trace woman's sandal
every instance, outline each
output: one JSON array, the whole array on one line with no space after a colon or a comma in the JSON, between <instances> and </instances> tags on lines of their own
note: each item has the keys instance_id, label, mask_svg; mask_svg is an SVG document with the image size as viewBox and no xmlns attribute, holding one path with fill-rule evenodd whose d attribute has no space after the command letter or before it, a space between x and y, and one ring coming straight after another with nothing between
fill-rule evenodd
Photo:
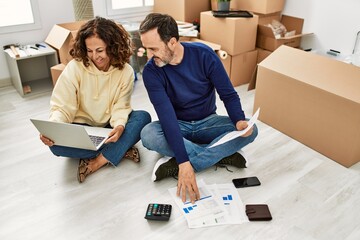
<instances>
[{"instance_id":1,"label":"woman's sandal","mask_svg":"<svg viewBox=\"0 0 360 240\"><path fill-rule=\"evenodd\" d=\"M92 173L92 171L89 167L88 164L89 166L90 159L80 159L78 169L77 176L79 183L80 183L84 182L86 177L90 174Z\"/></svg>"},{"instance_id":2,"label":"woman's sandal","mask_svg":"<svg viewBox=\"0 0 360 240\"><path fill-rule=\"evenodd\" d=\"M135 162L136 163L140 162L140 154L137 148L135 147L131 147L126 153L124 157L125 158L129 159Z\"/></svg>"}]
</instances>

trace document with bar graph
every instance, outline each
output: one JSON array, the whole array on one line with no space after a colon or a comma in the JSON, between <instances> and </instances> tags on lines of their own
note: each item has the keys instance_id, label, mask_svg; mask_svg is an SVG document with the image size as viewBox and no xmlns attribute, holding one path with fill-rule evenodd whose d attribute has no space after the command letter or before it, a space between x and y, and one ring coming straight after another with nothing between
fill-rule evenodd
<instances>
[{"instance_id":1,"label":"document with bar graph","mask_svg":"<svg viewBox=\"0 0 360 240\"><path fill-rule=\"evenodd\" d=\"M189 228L196 228L205 227L228 224L240 224L248 221L245 212L245 208L239 196L236 188L232 184L206 185L202 178L198 183L201 198L193 204L189 201L183 203L181 199L176 194L176 187L168 190L187 221Z\"/></svg>"},{"instance_id":2,"label":"document with bar graph","mask_svg":"<svg viewBox=\"0 0 360 240\"><path fill-rule=\"evenodd\" d=\"M218 184L208 185L208 189L213 192L216 191L219 195L228 215L227 217L228 221L227 225L228 224L241 224L249 221L245 211L245 206L242 201L239 195L237 190L232 183L227 183L229 184Z\"/></svg>"}]
</instances>

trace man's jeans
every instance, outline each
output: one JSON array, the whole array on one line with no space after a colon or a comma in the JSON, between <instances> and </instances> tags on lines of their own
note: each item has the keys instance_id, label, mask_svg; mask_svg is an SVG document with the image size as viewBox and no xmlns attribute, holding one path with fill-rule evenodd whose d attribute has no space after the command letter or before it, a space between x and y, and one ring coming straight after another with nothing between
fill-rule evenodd
<instances>
[{"instance_id":1,"label":"man's jeans","mask_svg":"<svg viewBox=\"0 0 360 240\"><path fill-rule=\"evenodd\" d=\"M59 156L74 158L90 159L95 157L101 153L112 165L117 166L120 162L127 151L130 148L140 140L140 133L143 127L147 124L151 122L151 117L148 112L144 111L132 111L130 115L129 114L129 119L126 125L123 133L117 142L113 142L105 144L97 151L82 149L67 147L53 145L50 149L54 155Z\"/></svg>"},{"instance_id":2,"label":"man's jeans","mask_svg":"<svg viewBox=\"0 0 360 240\"><path fill-rule=\"evenodd\" d=\"M245 146L254 141L258 133L256 125L254 125L252 134L247 137L238 137L220 145L210 148L209 147L222 137L229 132L237 130L229 117L213 114L204 119L197 121L185 122L187 121L178 121L183 138L186 150L193 168L198 172L216 164L218 162L223 158L231 155L243 148ZM174 157L174 153L168 144L166 140L159 121L155 121L144 127L141 133L141 139L143 144L147 149L155 151L165 156Z\"/></svg>"}]
</instances>

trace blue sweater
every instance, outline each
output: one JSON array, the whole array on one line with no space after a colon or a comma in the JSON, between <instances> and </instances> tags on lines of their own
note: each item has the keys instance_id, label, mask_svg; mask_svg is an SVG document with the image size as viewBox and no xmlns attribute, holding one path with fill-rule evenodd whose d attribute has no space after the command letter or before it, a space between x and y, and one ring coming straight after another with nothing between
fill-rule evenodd
<instances>
[{"instance_id":1,"label":"blue sweater","mask_svg":"<svg viewBox=\"0 0 360 240\"><path fill-rule=\"evenodd\" d=\"M176 160L178 164L188 161L188 157L177 120L190 121L200 120L212 114L216 113L216 98L215 89L224 104L228 114L235 125L237 121L245 119L238 94L234 89L226 72L219 58L213 50L204 44L196 42L190 43L181 42L184 47L184 55L180 64L176 65L169 64L159 68L151 58L145 66L143 73L143 80L149 96L157 114L166 138L175 155Z\"/></svg>"}]
</instances>

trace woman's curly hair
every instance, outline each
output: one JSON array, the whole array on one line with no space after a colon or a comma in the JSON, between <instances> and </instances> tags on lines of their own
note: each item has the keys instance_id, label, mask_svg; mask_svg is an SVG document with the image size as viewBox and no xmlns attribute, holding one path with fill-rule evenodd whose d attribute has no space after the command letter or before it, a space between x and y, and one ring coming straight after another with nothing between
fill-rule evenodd
<instances>
[{"instance_id":1,"label":"woman's curly hair","mask_svg":"<svg viewBox=\"0 0 360 240\"><path fill-rule=\"evenodd\" d=\"M84 40L90 37L95 36L99 37L106 45L106 52L110 59L110 63L111 65L120 69L123 69L125 63L128 63L130 58L133 53L133 49L132 42L130 35L124 28L122 25L116 23L112 20L97 16L94 19L90 20L83 25L82 25L77 34L75 40L73 47L70 51L71 56L78 61L82 61L87 68L90 64L89 62L90 60L87 55L87 48Z\"/></svg>"}]
</instances>

